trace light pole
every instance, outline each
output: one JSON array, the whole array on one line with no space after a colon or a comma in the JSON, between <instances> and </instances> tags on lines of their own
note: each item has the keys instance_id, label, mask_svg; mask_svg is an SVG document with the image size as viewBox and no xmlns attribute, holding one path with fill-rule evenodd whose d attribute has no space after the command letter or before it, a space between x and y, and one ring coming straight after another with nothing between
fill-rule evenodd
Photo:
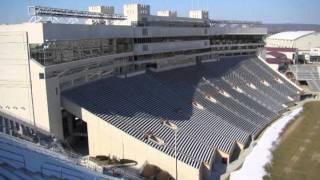
<instances>
[{"instance_id":1,"label":"light pole","mask_svg":"<svg viewBox=\"0 0 320 180\"><path fill-rule=\"evenodd\" d=\"M175 138L175 164L176 176L176 180L178 179L178 175L177 162L178 161L177 158L177 153L178 155L177 150L177 137L179 129L177 126L174 130Z\"/></svg>"},{"instance_id":2,"label":"light pole","mask_svg":"<svg viewBox=\"0 0 320 180\"><path fill-rule=\"evenodd\" d=\"M163 119L161 119L161 124L168 127L169 128L174 131L174 149L175 153L174 151L175 157L175 169L176 173L175 178L177 180L178 178L178 164L177 166L178 160L177 144L177 140L179 129L180 131L179 127L172 123L167 120Z\"/></svg>"}]
</instances>

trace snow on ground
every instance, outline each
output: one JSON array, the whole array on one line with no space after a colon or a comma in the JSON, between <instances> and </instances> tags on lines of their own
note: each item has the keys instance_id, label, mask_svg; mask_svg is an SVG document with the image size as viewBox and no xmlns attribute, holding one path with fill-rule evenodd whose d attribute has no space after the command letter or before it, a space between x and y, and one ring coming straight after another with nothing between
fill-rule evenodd
<instances>
[{"instance_id":1,"label":"snow on ground","mask_svg":"<svg viewBox=\"0 0 320 180\"><path fill-rule=\"evenodd\" d=\"M253 149L253 150L247 157L241 169L230 174L230 180L248 180L246 179L255 180L262 180L264 175L266 175L265 171L264 166L271 161L272 157L271 150L275 141L279 138L280 134L287 123L294 119L294 117L302 111L302 107L301 107L294 110L288 115L281 118L272 124L264 133Z\"/></svg>"}]
</instances>

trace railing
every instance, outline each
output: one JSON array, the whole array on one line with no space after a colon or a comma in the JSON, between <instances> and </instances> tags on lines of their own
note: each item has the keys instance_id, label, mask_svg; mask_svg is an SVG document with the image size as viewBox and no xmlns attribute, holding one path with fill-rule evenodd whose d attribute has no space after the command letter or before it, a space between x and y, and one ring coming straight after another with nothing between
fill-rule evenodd
<instances>
[{"instance_id":1,"label":"railing","mask_svg":"<svg viewBox=\"0 0 320 180\"><path fill-rule=\"evenodd\" d=\"M87 59L96 58L106 58L103 56L109 56L116 55L122 53L129 53L133 51L132 39L128 38L118 38L115 43L113 40L115 39L97 39L75 40L68 40L70 41L65 40L49 41L42 44L30 44L30 54L32 58L42 65L47 66L65 63ZM89 43L94 44L89 47L88 46ZM111 44L108 44L110 40Z\"/></svg>"},{"instance_id":2,"label":"railing","mask_svg":"<svg viewBox=\"0 0 320 180\"><path fill-rule=\"evenodd\" d=\"M32 16L41 16L60 17L80 18L93 19L105 19L120 20L124 20L127 18L126 17L121 15L115 14L107 14L94 12L75 10L65 9L48 7L36 6L30 6L29 9L29 15Z\"/></svg>"},{"instance_id":3,"label":"railing","mask_svg":"<svg viewBox=\"0 0 320 180\"><path fill-rule=\"evenodd\" d=\"M259 34L263 35L267 34L267 29L262 27L233 27L229 25L224 26L222 27L219 25L214 28L210 28L209 34L211 35L220 34Z\"/></svg>"}]
</instances>

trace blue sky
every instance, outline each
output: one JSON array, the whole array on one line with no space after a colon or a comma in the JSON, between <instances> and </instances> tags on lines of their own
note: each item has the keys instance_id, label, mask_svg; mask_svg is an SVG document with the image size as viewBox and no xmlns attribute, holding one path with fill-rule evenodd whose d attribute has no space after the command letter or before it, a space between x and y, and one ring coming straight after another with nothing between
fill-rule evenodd
<instances>
[{"instance_id":1,"label":"blue sky","mask_svg":"<svg viewBox=\"0 0 320 180\"><path fill-rule=\"evenodd\" d=\"M210 17L214 19L250 20L257 21L262 21L268 23L295 23L320 24L320 13L319 9L320 5L320 0L0 0L0 23L17 23L29 20L28 19L27 8L28 5L37 5L86 10L89 5L113 5L118 13L122 13L122 5L126 3L133 3L137 2L151 5L151 10L153 14L158 10L170 9L177 10L179 16L186 16L189 9L205 9L210 11Z\"/></svg>"}]
</instances>

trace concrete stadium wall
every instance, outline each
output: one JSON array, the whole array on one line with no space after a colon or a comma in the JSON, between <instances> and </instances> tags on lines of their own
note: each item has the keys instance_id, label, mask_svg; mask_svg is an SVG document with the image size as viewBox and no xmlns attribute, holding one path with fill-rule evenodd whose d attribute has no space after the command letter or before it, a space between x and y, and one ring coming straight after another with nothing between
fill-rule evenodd
<instances>
[{"instance_id":1,"label":"concrete stadium wall","mask_svg":"<svg viewBox=\"0 0 320 180\"><path fill-rule=\"evenodd\" d=\"M39 74L42 73L44 74L45 69L40 64L33 60L30 60L31 74L34 109L35 119L35 124L37 127L47 131L53 134L60 139L63 139L62 118L60 106L60 97L59 80L57 77L48 79L40 79Z\"/></svg>"},{"instance_id":2,"label":"concrete stadium wall","mask_svg":"<svg viewBox=\"0 0 320 180\"><path fill-rule=\"evenodd\" d=\"M169 172L175 178L175 159L135 138L127 134L119 129L115 127L86 110L78 106L70 101L66 99L62 99L62 103L64 108L65 108L70 112L87 122L88 135L89 147L89 152L90 156L103 155L107 155L114 156L118 158L123 158L130 159L134 160L138 162L138 167L140 167L146 162L157 165L164 170ZM206 174L208 173L203 171L209 171L209 169L201 167L200 169L194 168L178 160L178 178L185 180L192 180L201 179L202 175Z\"/></svg>"},{"instance_id":3,"label":"concrete stadium wall","mask_svg":"<svg viewBox=\"0 0 320 180\"><path fill-rule=\"evenodd\" d=\"M15 28L10 32L0 32L0 101L1 111L27 123L35 126L40 129L54 134L59 138L63 138L60 105L60 95L55 93L60 90L55 88L59 85L57 79L49 79L47 80L39 78L39 73L44 73L44 68L36 62L29 59L28 41L29 35L27 32L18 32Z\"/></svg>"},{"instance_id":4,"label":"concrete stadium wall","mask_svg":"<svg viewBox=\"0 0 320 180\"><path fill-rule=\"evenodd\" d=\"M31 87L30 84L30 77L28 55L28 38L26 32L0 32L0 103L1 107L0 110L26 122L30 124L34 124L33 108Z\"/></svg>"},{"instance_id":5,"label":"concrete stadium wall","mask_svg":"<svg viewBox=\"0 0 320 180\"><path fill-rule=\"evenodd\" d=\"M44 42L43 33L43 24L41 23L22 23L24 24L6 25L1 25L0 28L0 32L27 32L28 34L28 43L33 44L43 43Z\"/></svg>"}]
</instances>

